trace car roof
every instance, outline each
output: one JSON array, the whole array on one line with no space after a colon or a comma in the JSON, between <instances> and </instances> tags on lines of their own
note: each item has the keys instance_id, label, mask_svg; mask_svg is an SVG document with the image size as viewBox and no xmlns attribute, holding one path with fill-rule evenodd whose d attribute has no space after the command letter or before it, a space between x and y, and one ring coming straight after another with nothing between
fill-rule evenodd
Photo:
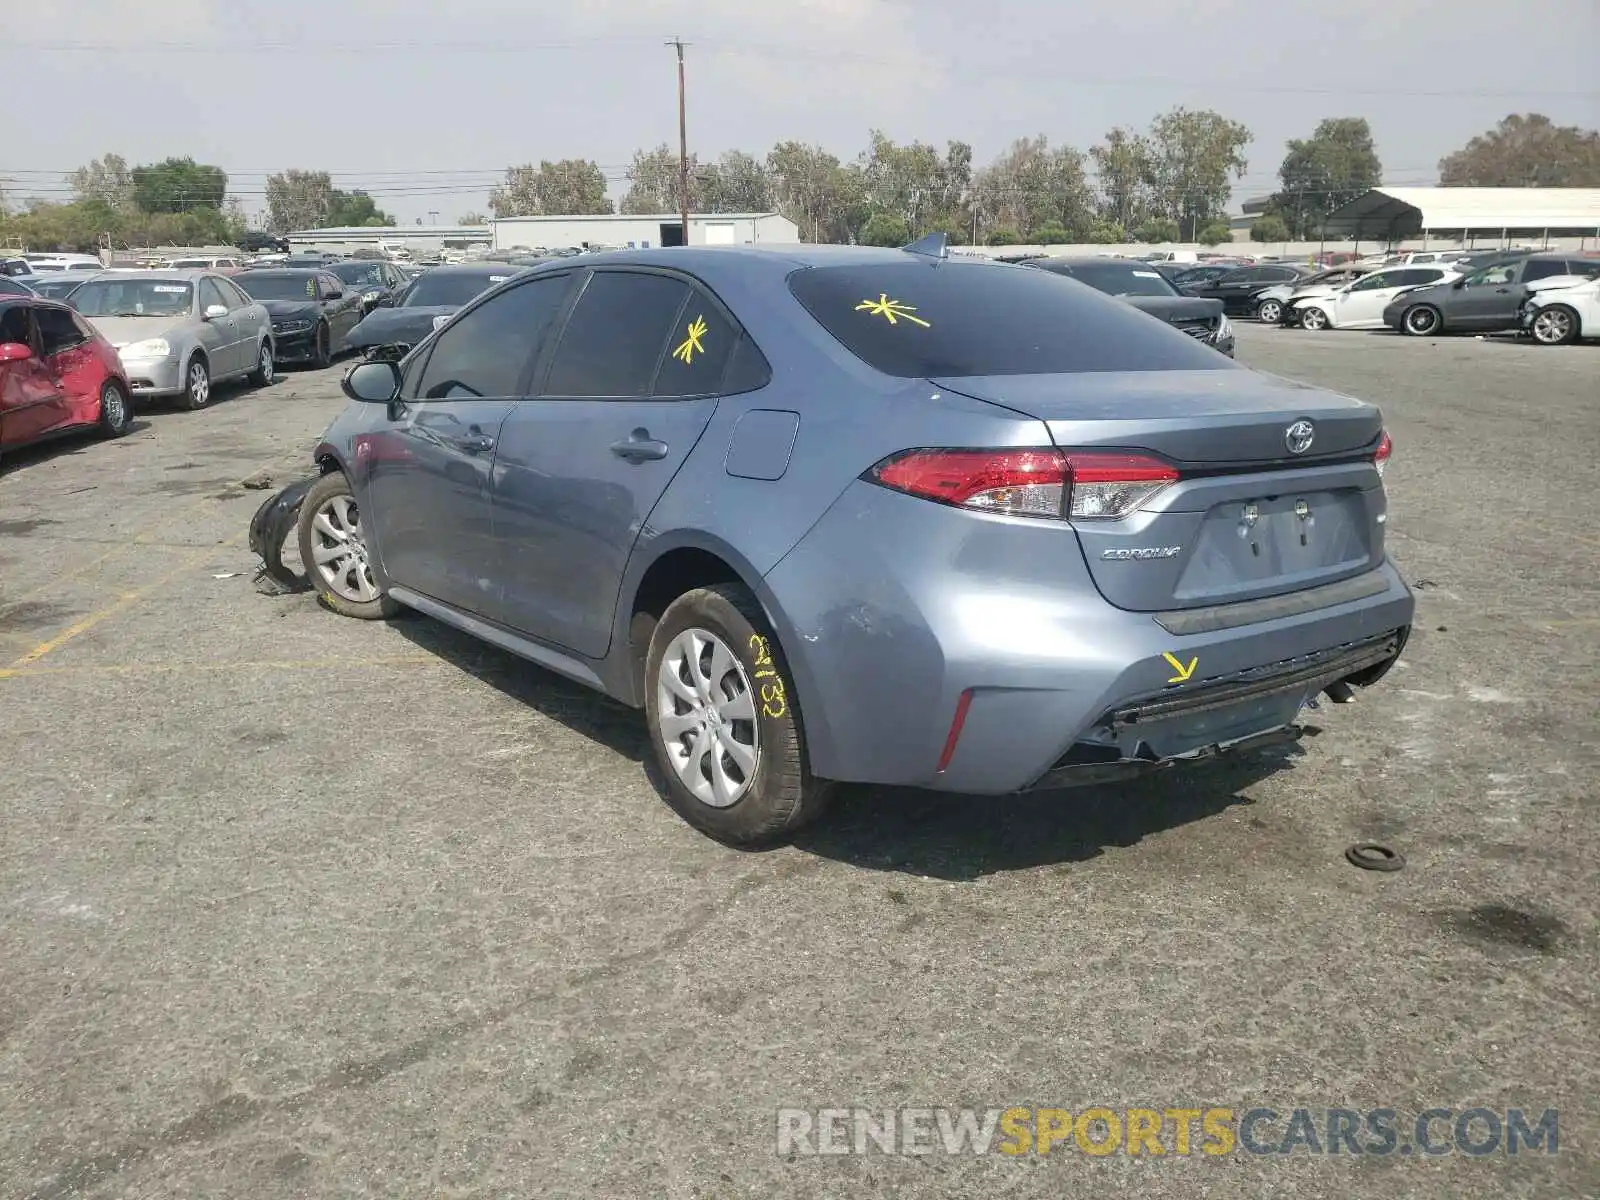
<instances>
[{"instance_id":1,"label":"car roof","mask_svg":"<svg viewBox=\"0 0 1600 1200\"><path fill-rule=\"evenodd\" d=\"M287 276L294 277L319 275L329 273L326 268L310 267L295 267L263 266L252 269L232 278L236 280L254 278L265 276Z\"/></svg>"}]
</instances>

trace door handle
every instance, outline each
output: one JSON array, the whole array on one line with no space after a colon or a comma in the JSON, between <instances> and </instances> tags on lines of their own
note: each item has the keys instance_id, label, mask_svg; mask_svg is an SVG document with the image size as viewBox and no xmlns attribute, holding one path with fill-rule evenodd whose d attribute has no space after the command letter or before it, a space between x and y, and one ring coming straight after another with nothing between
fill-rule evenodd
<instances>
[{"instance_id":1,"label":"door handle","mask_svg":"<svg viewBox=\"0 0 1600 1200\"><path fill-rule=\"evenodd\" d=\"M648 430L642 428L634 430L630 437L613 443L610 448L613 454L635 463L664 459L669 451L668 445L664 442L650 438Z\"/></svg>"},{"instance_id":2,"label":"door handle","mask_svg":"<svg viewBox=\"0 0 1600 1200\"><path fill-rule=\"evenodd\" d=\"M479 434L450 439L451 445L465 452L473 454L487 452L493 450L495 446L495 439L487 435Z\"/></svg>"}]
</instances>

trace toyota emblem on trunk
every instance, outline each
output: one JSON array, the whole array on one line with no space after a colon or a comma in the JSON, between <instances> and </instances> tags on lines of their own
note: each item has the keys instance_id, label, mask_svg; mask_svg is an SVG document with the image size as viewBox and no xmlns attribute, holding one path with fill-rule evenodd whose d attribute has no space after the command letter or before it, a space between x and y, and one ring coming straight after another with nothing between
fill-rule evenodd
<instances>
[{"instance_id":1,"label":"toyota emblem on trunk","mask_svg":"<svg viewBox=\"0 0 1600 1200\"><path fill-rule=\"evenodd\" d=\"M1287 427L1284 436L1285 444L1289 452L1296 455L1306 453L1313 444L1315 433L1313 422L1302 418Z\"/></svg>"}]
</instances>

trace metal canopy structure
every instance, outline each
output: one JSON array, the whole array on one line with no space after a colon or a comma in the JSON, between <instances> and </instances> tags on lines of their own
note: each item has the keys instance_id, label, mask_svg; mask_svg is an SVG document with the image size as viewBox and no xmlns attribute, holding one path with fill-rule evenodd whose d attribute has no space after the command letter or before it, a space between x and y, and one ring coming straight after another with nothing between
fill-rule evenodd
<instances>
[{"instance_id":1,"label":"metal canopy structure","mask_svg":"<svg viewBox=\"0 0 1600 1200\"><path fill-rule=\"evenodd\" d=\"M1600 236L1600 189L1562 188L1487 188L1423 187L1373 189L1329 214L1323 224L1324 235L1393 241L1424 234L1483 233L1577 237Z\"/></svg>"}]
</instances>

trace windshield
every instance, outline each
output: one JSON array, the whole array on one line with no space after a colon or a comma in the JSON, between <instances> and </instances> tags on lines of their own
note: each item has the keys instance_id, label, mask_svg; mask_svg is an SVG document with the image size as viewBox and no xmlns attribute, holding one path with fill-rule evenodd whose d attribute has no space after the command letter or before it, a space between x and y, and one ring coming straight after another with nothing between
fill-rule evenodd
<instances>
[{"instance_id":1,"label":"windshield","mask_svg":"<svg viewBox=\"0 0 1600 1200\"><path fill-rule=\"evenodd\" d=\"M252 271L236 277L235 281L254 299L265 301L311 301L317 299L317 284L315 275L307 274Z\"/></svg>"},{"instance_id":2,"label":"windshield","mask_svg":"<svg viewBox=\"0 0 1600 1200\"><path fill-rule=\"evenodd\" d=\"M420 277L411 285L402 303L402 307L463 307L479 294L514 274L514 270L509 269L503 273L488 274L431 272Z\"/></svg>"},{"instance_id":3,"label":"windshield","mask_svg":"<svg viewBox=\"0 0 1600 1200\"><path fill-rule=\"evenodd\" d=\"M162 316L175 317L189 315L193 299L193 285L186 281L142 278L88 281L71 294L71 304L85 317Z\"/></svg>"},{"instance_id":4,"label":"windshield","mask_svg":"<svg viewBox=\"0 0 1600 1200\"><path fill-rule=\"evenodd\" d=\"M384 282L381 265L375 262L349 262L335 265L331 269L344 283L360 286L382 286Z\"/></svg>"},{"instance_id":5,"label":"windshield","mask_svg":"<svg viewBox=\"0 0 1600 1200\"><path fill-rule=\"evenodd\" d=\"M881 372L902 378L1092 372L1229 369L1235 364L1214 350L1129 306L1092 294L1050 271L945 260L930 263L894 261L798 270L789 277L789 289L813 318L857 357Z\"/></svg>"},{"instance_id":6,"label":"windshield","mask_svg":"<svg viewBox=\"0 0 1600 1200\"><path fill-rule=\"evenodd\" d=\"M1158 271L1112 263L1100 264L1073 265L1070 269L1070 276L1099 291L1116 296L1153 296L1168 297L1180 294Z\"/></svg>"}]
</instances>

